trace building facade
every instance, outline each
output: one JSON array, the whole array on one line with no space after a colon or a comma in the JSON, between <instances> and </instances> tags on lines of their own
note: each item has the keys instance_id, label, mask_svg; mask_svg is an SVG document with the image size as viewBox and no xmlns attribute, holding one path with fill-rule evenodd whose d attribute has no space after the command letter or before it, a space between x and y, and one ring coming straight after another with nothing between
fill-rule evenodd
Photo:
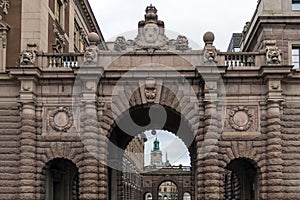
<instances>
[{"instance_id":1,"label":"building facade","mask_svg":"<svg viewBox=\"0 0 300 200\"><path fill-rule=\"evenodd\" d=\"M172 181L178 188L178 200L182 200L187 193L191 198L200 200L239 199L263 200L272 199L300 199L300 146L299 127L300 111L299 30L300 21L299 0L259 0L253 18L244 29L239 52L220 52L213 44L215 35L208 31L203 38L205 45L201 50L190 49L187 37L180 35L172 40L165 35L165 23L158 18L156 8L151 5L146 8L145 19L138 23L137 38L127 39L122 35L111 45L106 45L87 1L3 0L0 5L2 9L0 51L1 70L0 81L0 199L22 199L30 200L45 199L115 200L123 198L126 190L126 199L146 199L151 192L152 199L157 200L159 187L164 181ZM183 140L191 155L191 169L187 172L182 169L175 173L163 170L149 175L152 183L140 176L138 170L131 174L123 168L133 168L141 160L129 161L124 149L144 130L169 130ZM141 146L131 152L138 153Z\"/></svg>"}]
</instances>

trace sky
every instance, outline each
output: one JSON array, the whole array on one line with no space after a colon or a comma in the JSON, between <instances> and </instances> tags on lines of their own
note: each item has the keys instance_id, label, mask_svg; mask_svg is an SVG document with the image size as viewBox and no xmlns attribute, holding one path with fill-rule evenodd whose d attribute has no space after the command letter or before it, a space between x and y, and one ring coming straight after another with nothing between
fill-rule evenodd
<instances>
[{"instance_id":1,"label":"sky","mask_svg":"<svg viewBox=\"0 0 300 200\"><path fill-rule=\"evenodd\" d=\"M204 46L203 41L204 32L211 31L215 34L215 46L222 51L226 51L231 37L232 33L237 32L242 32L244 26L246 22L251 20L256 8L257 0L159 0L89 0L103 35L106 41L113 41L115 37L120 35L131 36L132 38L126 37L126 39L134 39L134 34L137 35L137 29L138 21L143 20L146 6L151 4L157 8L159 21L160 20L164 21L166 30L178 33L176 36L168 35L169 39L175 39L178 34L184 35L188 38L194 49L201 48ZM131 32L131 34L126 33Z\"/></svg>"},{"instance_id":2,"label":"sky","mask_svg":"<svg viewBox=\"0 0 300 200\"><path fill-rule=\"evenodd\" d=\"M162 152L162 161L166 163L166 152L169 162L173 165L178 166L181 164L184 166L190 166L190 159L188 150L186 146L181 139L172 133L167 131L157 130L156 135L152 135L150 130L145 132L147 138L147 142L145 144L145 166L149 165L150 163L150 159L151 151L153 148L153 143L156 138L159 140L160 144L160 149Z\"/></svg>"}]
</instances>

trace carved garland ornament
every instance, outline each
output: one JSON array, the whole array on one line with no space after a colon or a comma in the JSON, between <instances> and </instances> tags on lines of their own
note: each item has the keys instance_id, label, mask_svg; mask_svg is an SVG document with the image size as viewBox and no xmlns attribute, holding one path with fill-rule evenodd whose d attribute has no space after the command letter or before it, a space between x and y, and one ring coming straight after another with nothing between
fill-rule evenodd
<instances>
[{"instance_id":1,"label":"carved garland ornament","mask_svg":"<svg viewBox=\"0 0 300 200\"><path fill-rule=\"evenodd\" d=\"M66 108L60 107L59 108L55 110L51 113L49 121L50 125L54 130L59 131L66 132L70 129L73 124L73 116L71 111Z\"/></svg>"},{"instance_id":2,"label":"carved garland ornament","mask_svg":"<svg viewBox=\"0 0 300 200\"><path fill-rule=\"evenodd\" d=\"M246 108L243 106L239 106L237 107L232 109L229 114L229 123L232 128L238 131L247 131L252 125L253 119L253 115L249 112L248 108Z\"/></svg>"}]
</instances>

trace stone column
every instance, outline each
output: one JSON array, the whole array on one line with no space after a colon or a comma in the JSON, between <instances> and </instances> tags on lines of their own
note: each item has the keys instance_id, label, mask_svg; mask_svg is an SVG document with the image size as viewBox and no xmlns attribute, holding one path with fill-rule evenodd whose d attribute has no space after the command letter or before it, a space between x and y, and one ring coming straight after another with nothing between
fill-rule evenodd
<instances>
[{"instance_id":1,"label":"stone column","mask_svg":"<svg viewBox=\"0 0 300 200\"><path fill-rule=\"evenodd\" d=\"M107 152L106 154L107 142L106 137L101 133L98 119L97 114L97 97L96 93L98 81L95 77L88 77L88 79L84 79L87 77L82 77L85 87L83 91L83 97L82 102L83 106L83 110L81 118L81 138L86 150L84 154L84 166L81 172L80 181L81 199L86 200L107 200L107 169L106 162Z\"/></svg>"},{"instance_id":2,"label":"stone column","mask_svg":"<svg viewBox=\"0 0 300 200\"><path fill-rule=\"evenodd\" d=\"M80 189L82 195L80 199L89 200L95 200L99 198L98 193L98 167L99 163L95 155L98 151L98 137L99 131L97 125L97 120L94 113L96 106L92 102L84 101L84 109L82 117L81 115L82 133L81 137L84 144L85 149L84 158L84 167L81 171L80 178Z\"/></svg>"},{"instance_id":3,"label":"stone column","mask_svg":"<svg viewBox=\"0 0 300 200\"><path fill-rule=\"evenodd\" d=\"M20 187L20 191L19 200L36 200L36 113L35 90L35 81L28 79L26 80L21 80L21 88L20 97L19 101L21 105L21 117L22 119L21 124L22 124L20 136L20 161L19 165L20 165L19 171Z\"/></svg>"},{"instance_id":4,"label":"stone column","mask_svg":"<svg viewBox=\"0 0 300 200\"><path fill-rule=\"evenodd\" d=\"M195 166L196 176L195 181L196 179L195 188L196 194L195 198L198 199L204 199L204 183L203 164L202 152L202 146L204 138L204 127L203 129L204 124L204 120L203 115L204 117L204 112L203 107L199 106L200 111L199 116L200 114L200 122L199 129L196 136L195 140L196 144L196 161Z\"/></svg>"},{"instance_id":5,"label":"stone column","mask_svg":"<svg viewBox=\"0 0 300 200\"><path fill-rule=\"evenodd\" d=\"M267 157L267 190L268 196L267 194L267 199L278 199L278 200L283 198L283 194L282 192L283 188L282 183L283 185L283 174L282 172L283 168L282 163L283 165L282 154L282 147L280 111L280 101L274 101L269 99L267 103L267 153L266 151Z\"/></svg>"},{"instance_id":6,"label":"stone column","mask_svg":"<svg viewBox=\"0 0 300 200\"><path fill-rule=\"evenodd\" d=\"M204 189L204 199L211 200L217 200L221 199L221 187L220 189L222 179L220 166L219 168L218 151L219 151L218 146L219 133L217 113L217 81L207 81L205 87L205 95L204 99L205 107L204 113L205 117L204 124L204 139L202 147L201 154L204 158L203 163L203 167L204 183L203 181Z\"/></svg>"},{"instance_id":7,"label":"stone column","mask_svg":"<svg viewBox=\"0 0 300 200\"><path fill-rule=\"evenodd\" d=\"M266 151L267 169L267 178L266 176L267 184L267 199L278 199L278 200L283 198L282 194L283 186L283 172L282 148L281 123L281 111L280 107L283 100L282 95L281 84L281 80L277 77L274 78L270 76L267 80L267 101L266 99L267 107L266 117L267 127L267 147Z\"/></svg>"}]
</instances>

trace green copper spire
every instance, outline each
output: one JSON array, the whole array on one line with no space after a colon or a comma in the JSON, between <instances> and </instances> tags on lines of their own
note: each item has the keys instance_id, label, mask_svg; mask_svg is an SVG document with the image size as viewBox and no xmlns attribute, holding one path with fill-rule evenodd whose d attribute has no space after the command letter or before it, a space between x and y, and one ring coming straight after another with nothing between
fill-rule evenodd
<instances>
[{"instance_id":1,"label":"green copper spire","mask_svg":"<svg viewBox=\"0 0 300 200\"><path fill-rule=\"evenodd\" d=\"M153 152L154 151L160 151L159 142L157 138L157 136L154 142Z\"/></svg>"}]
</instances>

